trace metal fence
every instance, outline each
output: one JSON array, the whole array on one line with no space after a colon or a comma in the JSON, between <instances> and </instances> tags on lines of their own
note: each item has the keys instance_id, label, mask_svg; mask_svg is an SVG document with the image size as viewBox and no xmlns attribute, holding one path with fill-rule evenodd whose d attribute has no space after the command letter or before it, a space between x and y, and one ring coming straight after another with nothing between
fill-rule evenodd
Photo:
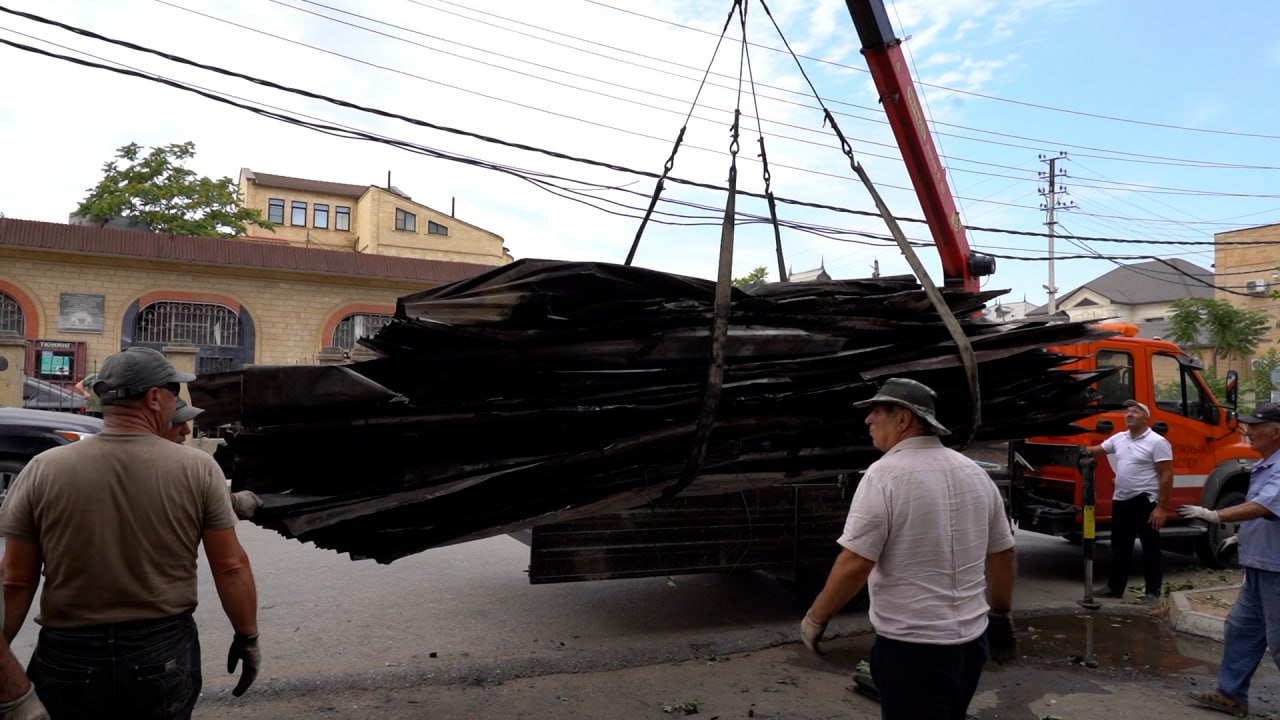
<instances>
[{"instance_id":1,"label":"metal fence","mask_svg":"<svg viewBox=\"0 0 1280 720\"><path fill-rule=\"evenodd\" d=\"M180 344L239 347L241 343L240 319L234 311L224 306L210 303L160 302L148 306L139 313L136 326L135 341L145 343Z\"/></svg>"}]
</instances>

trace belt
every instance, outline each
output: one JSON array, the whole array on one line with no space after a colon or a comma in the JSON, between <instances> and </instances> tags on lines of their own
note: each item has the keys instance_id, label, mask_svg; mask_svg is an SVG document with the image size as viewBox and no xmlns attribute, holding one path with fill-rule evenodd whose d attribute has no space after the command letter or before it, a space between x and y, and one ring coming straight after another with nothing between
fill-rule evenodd
<instances>
[{"instance_id":1,"label":"belt","mask_svg":"<svg viewBox=\"0 0 1280 720\"><path fill-rule=\"evenodd\" d=\"M142 634L177 626L185 623L192 617L193 609L179 614L155 619L135 620L115 623L68 627L44 627L41 632L55 637L71 639L107 638Z\"/></svg>"}]
</instances>

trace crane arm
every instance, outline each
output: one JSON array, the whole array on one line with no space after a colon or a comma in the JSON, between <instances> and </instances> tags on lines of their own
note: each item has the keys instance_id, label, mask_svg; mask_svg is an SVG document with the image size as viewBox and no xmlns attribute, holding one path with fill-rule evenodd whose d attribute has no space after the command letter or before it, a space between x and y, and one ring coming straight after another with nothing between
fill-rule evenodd
<instances>
[{"instance_id":1,"label":"crane arm","mask_svg":"<svg viewBox=\"0 0 1280 720\"><path fill-rule=\"evenodd\" d=\"M995 272L994 258L971 251L941 161L933 142L920 105L899 40L895 37L882 0L845 0L862 44L862 50L919 200L941 260L945 287L975 291L979 289L979 278Z\"/></svg>"}]
</instances>

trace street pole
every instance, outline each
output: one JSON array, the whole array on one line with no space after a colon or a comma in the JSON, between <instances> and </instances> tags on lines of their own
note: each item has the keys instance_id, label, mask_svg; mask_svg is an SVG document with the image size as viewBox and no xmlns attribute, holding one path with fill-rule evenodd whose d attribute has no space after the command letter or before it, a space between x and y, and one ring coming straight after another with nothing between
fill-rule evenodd
<instances>
[{"instance_id":1,"label":"street pole","mask_svg":"<svg viewBox=\"0 0 1280 720\"><path fill-rule=\"evenodd\" d=\"M1078 462L1082 476L1083 534L1082 545L1084 556L1084 598L1077 603L1088 609L1094 610L1102 607L1093 597L1093 570L1096 534L1095 514L1096 508L1096 492L1094 480L1095 457L1083 449Z\"/></svg>"},{"instance_id":2,"label":"street pole","mask_svg":"<svg viewBox=\"0 0 1280 720\"><path fill-rule=\"evenodd\" d=\"M1057 208L1070 209L1071 205L1060 205L1057 197L1059 192L1065 192L1065 187L1059 186L1057 182L1059 175L1056 164L1057 159L1066 159L1066 153L1061 151L1058 155L1050 157L1040 156L1041 162L1048 162L1048 172L1040 174L1047 182L1047 188L1040 192L1047 198L1043 208L1047 213L1046 223L1048 240L1048 282L1044 287L1047 293L1047 311L1050 319L1056 314L1057 308L1054 255L1055 251L1056 222L1055 215Z\"/></svg>"}]
</instances>

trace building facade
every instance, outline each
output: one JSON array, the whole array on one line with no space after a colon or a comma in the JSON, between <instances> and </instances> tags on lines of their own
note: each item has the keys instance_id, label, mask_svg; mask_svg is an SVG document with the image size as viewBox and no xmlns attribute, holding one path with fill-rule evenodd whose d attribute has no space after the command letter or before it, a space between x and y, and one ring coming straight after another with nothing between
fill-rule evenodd
<instances>
[{"instance_id":1,"label":"building facade","mask_svg":"<svg viewBox=\"0 0 1280 720\"><path fill-rule=\"evenodd\" d=\"M305 364L356 349L359 336L372 334L392 316L397 297L488 271L489 265L319 249L289 243L165 236L155 233L6 219L0 219L0 338L21 338L27 347L22 369L25 376L71 384L95 369L107 355L134 344L158 348L190 348L198 374L236 369L246 364Z\"/></svg>"},{"instance_id":2,"label":"building facade","mask_svg":"<svg viewBox=\"0 0 1280 720\"><path fill-rule=\"evenodd\" d=\"M301 247L493 266L509 263L512 259L501 236L415 202L399 188L347 184L260 173L242 167L239 182L242 203L247 207L258 209L275 229L255 228L250 233L257 239L278 241Z\"/></svg>"},{"instance_id":3,"label":"building facade","mask_svg":"<svg viewBox=\"0 0 1280 720\"><path fill-rule=\"evenodd\" d=\"M1215 234L1215 297L1226 300L1238 307L1263 312L1270 317L1269 330L1264 343L1259 346L1256 354L1260 355L1280 346L1280 307L1280 230L1280 223ZM1231 358L1219 363L1221 373L1230 368L1244 374L1250 370L1253 358Z\"/></svg>"}]
</instances>

